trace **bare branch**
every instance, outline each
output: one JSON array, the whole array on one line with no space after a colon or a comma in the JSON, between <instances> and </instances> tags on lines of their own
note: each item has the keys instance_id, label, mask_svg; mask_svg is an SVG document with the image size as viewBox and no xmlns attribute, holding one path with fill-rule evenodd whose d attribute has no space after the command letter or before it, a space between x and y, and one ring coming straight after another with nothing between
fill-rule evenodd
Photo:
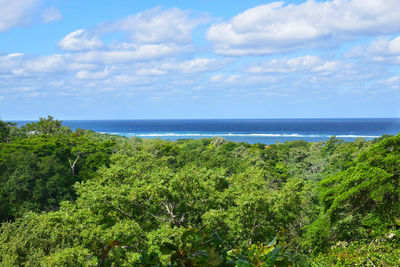
<instances>
[{"instance_id":1,"label":"bare branch","mask_svg":"<svg viewBox=\"0 0 400 267\"><path fill-rule=\"evenodd\" d=\"M77 162L80 158L80 154L78 154L76 158L73 162L69 159L68 159L72 173L72 176L74 176L75 170L74 172L75 166Z\"/></svg>"},{"instance_id":2,"label":"bare branch","mask_svg":"<svg viewBox=\"0 0 400 267\"><path fill-rule=\"evenodd\" d=\"M170 203L165 203L164 201L164 206L166 210L167 215L169 215L170 216L172 221L175 226L179 227L183 225L185 218L185 214L182 214L181 218L179 219L177 219L177 217L173 212L174 206Z\"/></svg>"},{"instance_id":3,"label":"bare branch","mask_svg":"<svg viewBox=\"0 0 400 267\"><path fill-rule=\"evenodd\" d=\"M118 207L114 205L109 201L102 201L106 204L110 206L116 210L123 215L129 218L129 219L134 220L133 216L132 218L132 215L129 214Z\"/></svg>"},{"instance_id":4,"label":"bare branch","mask_svg":"<svg viewBox=\"0 0 400 267\"><path fill-rule=\"evenodd\" d=\"M148 207L147 207L144 205L140 203L133 203L132 201L132 204L143 208L142 211L156 219L161 221L165 221L163 217L155 215L148 211Z\"/></svg>"}]
</instances>

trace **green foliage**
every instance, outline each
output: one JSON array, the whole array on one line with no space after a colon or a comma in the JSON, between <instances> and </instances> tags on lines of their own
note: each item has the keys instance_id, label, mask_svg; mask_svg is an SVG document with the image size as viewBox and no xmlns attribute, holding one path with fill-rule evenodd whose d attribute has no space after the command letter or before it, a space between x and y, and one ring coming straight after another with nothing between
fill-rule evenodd
<instances>
[{"instance_id":1,"label":"green foliage","mask_svg":"<svg viewBox=\"0 0 400 267\"><path fill-rule=\"evenodd\" d=\"M92 176L100 166L107 165L115 143L111 138L98 137L89 131L72 132L65 130L43 130L40 134L21 136L8 142L0 143L0 222L13 220L28 211L49 211L57 209L62 200L72 200L76 198L76 193L72 186L77 182L85 180ZM26 128L35 129L44 129L61 127L61 123L51 119L29 124Z\"/></svg>"},{"instance_id":2,"label":"green foliage","mask_svg":"<svg viewBox=\"0 0 400 267\"><path fill-rule=\"evenodd\" d=\"M67 248L63 250L57 251L49 256L44 257L40 264L41 266L50 267L73 266L75 267L94 266L98 265L98 261L97 258L90 256L89 250L80 246L77 246L73 248Z\"/></svg>"},{"instance_id":3,"label":"green foliage","mask_svg":"<svg viewBox=\"0 0 400 267\"><path fill-rule=\"evenodd\" d=\"M355 241L353 242L339 241L329 249L329 253L320 253L309 260L311 266L317 266L400 266L400 249L399 238L394 236L394 234L391 234L387 237L375 239L369 242L363 242Z\"/></svg>"},{"instance_id":4,"label":"green foliage","mask_svg":"<svg viewBox=\"0 0 400 267\"><path fill-rule=\"evenodd\" d=\"M223 263L226 263L226 252L223 251L223 242L219 235L215 233L209 236L205 235L195 228L191 228L184 232L181 237L180 244L176 245L172 243L166 242L163 243L160 248L161 253L169 255L170 263L168 266L201 266L199 265L208 266L219 266Z\"/></svg>"},{"instance_id":5,"label":"green foliage","mask_svg":"<svg viewBox=\"0 0 400 267\"><path fill-rule=\"evenodd\" d=\"M400 217L400 136L387 136L371 141L360 139L353 142L344 142L333 137L325 142L310 143L299 141L270 145L231 142L221 138L171 141L116 137L79 129L73 132L51 116L20 128L0 121L0 219L3 223L0 228L0 266L184 266L241 266L287 266L297 264L301 266L360 265L398 265ZM284 235L273 238L285 228Z\"/></svg>"},{"instance_id":6,"label":"green foliage","mask_svg":"<svg viewBox=\"0 0 400 267\"><path fill-rule=\"evenodd\" d=\"M0 143L3 142L10 142L13 137L13 135L15 135L16 130L15 123L5 122L1 120L0 121Z\"/></svg>"},{"instance_id":7,"label":"green foliage","mask_svg":"<svg viewBox=\"0 0 400 267\"><path fill-rule=\"evenodd\" d=\"M259 243L227 251L224 246L223 241L220 236L216 233L208 235L196 228L190 228L181 235L179 244L175 244L168 242L164 242L160 247L161 253L169 256L169 262L166 266L257 266L290 266L294 263L290 259L290 255L286 254L283 248L279 245L276 237L268 244ZM164 266L157 254L148 254L145 249L135 265L140 266Z\"/></svg>"},{"instance_id":8,"label":"green foliage","mask_svg":"<svg viewBox=\"0 0 400 267\"><path fill-rule=\"evenodd\" d=\"M72 133L69 127L62 126L62 121L56 120L51 116L50 115L46 118L40 118L38 122L27 123L19 129L23 133L28 136L39 135L60 135Z\"/></svg>"},{"instance_id":9,"label":"green foliage","mask_svg":"<svg viewBox=\"0 0 400 267\"><path fill-rule=\"evenodd\" d=\"M351 167L334 175L328 176L320 182L319 188L320 194L320 200L323 210L319 218L309 227L308 240L315 250L320 250L337 241L360 240L366 240L387 234L392 229L397 227L396 221L400 216L400 183L400 135L384 139L359 155Z\"/></svg>"},{"instance_id":10,"label":"green foliage","mask_svg":"<svg viewBox=\"0 0 400 267\"><path fill-rule=\"evenodd\" d=\"M68 218L63 219L59 212L53 212L45 216L29 213L18 219L13 223L4 223L1 228L0 243L0 265L7 266L35 266L50 254L61 250L67 246L73 246L79 241L78 236L71 222L68 222Z\"/></svg>"}]
</instances>

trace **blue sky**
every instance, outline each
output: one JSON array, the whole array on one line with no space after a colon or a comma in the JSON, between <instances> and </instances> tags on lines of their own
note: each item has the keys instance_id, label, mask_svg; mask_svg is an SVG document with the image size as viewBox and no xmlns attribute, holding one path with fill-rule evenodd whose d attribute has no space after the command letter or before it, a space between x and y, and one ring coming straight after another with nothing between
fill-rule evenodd
<instances>
[{"instance_id":1,"label":"blue sky","mask_svg":"<svg viewBox=\"0 0 400 267\"><path fill-rule=\"evenodd\" d=\"M31 119L52 115L59 119L159 119L192 118L279 118L398 117L400 97L400 0L272 1L250 0L134 1L110 0L88 1L64 0L0 0L0 118L4 120Z\"/></svg>"}]
</instances>

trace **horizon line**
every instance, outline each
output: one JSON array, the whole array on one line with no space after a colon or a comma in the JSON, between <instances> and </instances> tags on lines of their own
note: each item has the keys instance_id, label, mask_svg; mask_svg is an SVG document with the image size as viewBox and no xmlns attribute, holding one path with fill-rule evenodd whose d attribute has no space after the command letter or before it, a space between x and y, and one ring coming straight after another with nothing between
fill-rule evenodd
<instances>
[{"instance_id":1,"label":"horizon line","mask_svg":"<svg viewBox=\"0 0 400 267\"><path fill-rule=\"evenodd\" d=\"M155 118L147 118L149 119L144 118L120 119L116 118L112 119L61 119L54 117L54 119L64 121L144 121L149 120L147 121L154 120L193 120L294 120L311 119L315 120L320 119L328 119L326 120L333 119L400 119L400 117L294 117L272 118L159 118L161 119ZM39 119L4 119L0 118L0 120L7 121L39 121Z\"/></svg>"}]
</instances>

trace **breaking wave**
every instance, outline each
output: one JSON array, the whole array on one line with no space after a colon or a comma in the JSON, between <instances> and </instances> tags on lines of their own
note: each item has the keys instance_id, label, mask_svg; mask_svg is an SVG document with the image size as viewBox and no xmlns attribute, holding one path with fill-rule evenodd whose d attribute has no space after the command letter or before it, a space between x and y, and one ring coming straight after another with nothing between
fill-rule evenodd
<instances>
[{"instance_id":1,"label":"breaking wave","mask_svg":"<svg viewBox=\"0 0 400 267\"><path fill-rule=\"evenodd\" d=\"M270 137L293 138L329 138L335 134L300 134L294 133L288 134L284 133L278 134L280 133L135 133L113 132L100 132L105 134L118 135L129 137L135 136L138 137L181 137L185 138L196 137L212 137L216 136L225 137ZM377 138L381 136L369 135L357 135L351 134L349 135L336 135L337 138Z\"/></svg>"}]
</instances>

